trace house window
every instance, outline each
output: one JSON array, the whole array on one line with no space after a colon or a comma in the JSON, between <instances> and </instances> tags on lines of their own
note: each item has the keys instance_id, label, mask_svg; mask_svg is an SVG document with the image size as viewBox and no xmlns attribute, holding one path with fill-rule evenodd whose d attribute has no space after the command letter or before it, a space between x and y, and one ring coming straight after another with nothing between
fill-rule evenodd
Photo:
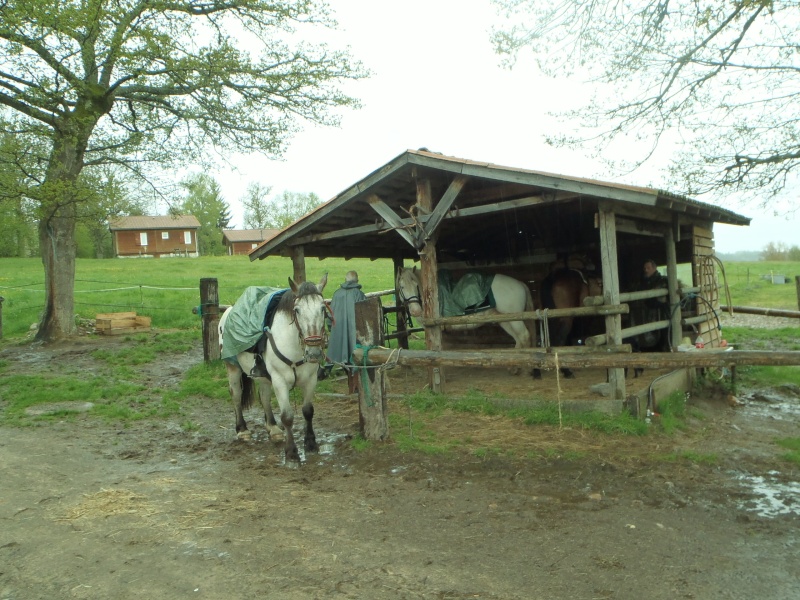
<instances>
[{"instance_id":1,"label":"house window","mask_svg":"<svg viewBox=\"0 0 800 600\"><path fill-rule=\"evenodd\" d=\"M251 245L251 249L255 249L258 245L257 243L252 243Z\"/></svg>"},{"instance_id":2,"label":"house window","mask_svg":"<svg viewBox=\"0 0 800 600\"><path fill-rule=\"evenodd\" d=\"M192 236L190 231L185 231L184 234L184 242L187 246L192 244Z\"/></svg>"},{"instance_id":3,"label":"house window","mask_svg":"<svg viewBox=\"0 0 800 600\"><path fill-rule=\"evenodd\" d=\"M163 231L162 233L161 231L161 236L162 240L169 240L170 235L168 231Z\"/></svg>"},{"instance_id":4,"label":"house window","mask_svg":"<svg viewBox=\"0 0 800 600\"><path fill-rule=\"evenodd\" d=\"M148 237L147 232L140 232L140 245L143 246L147 246L148 244Z\"/></svg>"}]
</instances>

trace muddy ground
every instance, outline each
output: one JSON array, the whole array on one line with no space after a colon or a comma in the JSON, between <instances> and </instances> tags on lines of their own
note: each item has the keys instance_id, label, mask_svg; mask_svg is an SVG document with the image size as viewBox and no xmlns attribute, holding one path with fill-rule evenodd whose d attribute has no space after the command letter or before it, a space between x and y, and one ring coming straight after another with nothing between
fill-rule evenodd
<instances>
[{"instance_id":1,"label":"muddy ground","mask_svg":"<svg viewBox=\"0 0 800 600\"><path fill-rule=\"evenodd\" d=\"M225 599L275 598L456 599L677 599L800 599L800 471L782 459L775 438L798 436L799 390L788 387L765 391L739 390L737 406L724 394L692 394L689 427L672 435L610 436L580 430L525 426L507 418L444 413L431 427L460 444L447 454L403 453L393 441L356 452L349 440L358 430L358 404L344 394L318 398L316 426L323 450L296 469L283 465L281 446L270 444L257 410L247 414L255 437L250 443L235 441L231 408L201 397L185 403L182 414L166 421L147 420L117 425L83 415L33 428L0 427L0 599L68 598ZM101 370L89 353L99 344L122 344L122 339L92 337L48 348L8 344L0 352L7 373ZM136 366L142 381L161 387L177 386L184 368L203 359L199 348L161 365ZM395 395L420 384L420 376L399 371L390 373ZM678 454L717 457L709 462L667 458ZM390 410L405 417L408 409L392 398ZM497 374L492 384L499 394L508 378Z\"/></svg>"}]
</instances>

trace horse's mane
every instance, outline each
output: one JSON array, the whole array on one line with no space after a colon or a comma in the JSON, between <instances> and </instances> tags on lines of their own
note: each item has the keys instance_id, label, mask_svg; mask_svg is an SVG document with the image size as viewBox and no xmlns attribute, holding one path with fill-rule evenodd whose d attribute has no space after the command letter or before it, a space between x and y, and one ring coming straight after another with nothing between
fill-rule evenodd
<instances>
[{"instance_id":1,"label":"horse's mane","mask_svg":"<svg viewBox=\"0 0 800 600\"><path fill-rule=\"evenodd\" d=\"M291 314L294 308L294 301L305 296L312 295L321 295L315 283L308 282L304 282L298 286L297 295L289 288L282 296L276 308L276 313L283 312Z\"/></svg>"}]
</instances>

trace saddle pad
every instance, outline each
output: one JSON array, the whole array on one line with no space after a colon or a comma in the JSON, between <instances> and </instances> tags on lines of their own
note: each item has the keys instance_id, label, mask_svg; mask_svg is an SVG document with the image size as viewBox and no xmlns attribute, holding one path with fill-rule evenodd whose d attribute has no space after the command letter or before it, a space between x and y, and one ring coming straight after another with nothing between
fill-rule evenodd
<instances>
[{"instance_id":1,"label":"saddle pad","mask_svg":"<svg viewBox=\"0 0 800 600\"><path fill-rule=\"evenodd\" d=\"M264 286L249 286L231 308L226 319L222 345L221 358L236 365L236 356L241 352L247 351L257 343L264 333L264 328L271 325L275 310L281 298L288 288L275 288Z\"/></svg>"}]
</instances>

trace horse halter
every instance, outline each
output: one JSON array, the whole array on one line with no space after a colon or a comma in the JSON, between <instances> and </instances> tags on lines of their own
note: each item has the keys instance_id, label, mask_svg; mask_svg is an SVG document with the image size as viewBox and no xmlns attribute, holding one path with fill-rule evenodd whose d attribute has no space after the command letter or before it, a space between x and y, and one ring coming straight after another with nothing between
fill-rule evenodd
<instances>
[{"instance_id":1,"label":"horse halter","mask_svg":"<svg viewBox=\"0 0 800 600\"><path fill-rule=\"evenodd\" d=\"M416 294L406 297L402 290L402 286L398 285L397 288L398 294L403 305L408 309L408 305L412 303L418 303L422 308L421 293L418 285L416 285Z\"/></svg>"}]
</instances>

